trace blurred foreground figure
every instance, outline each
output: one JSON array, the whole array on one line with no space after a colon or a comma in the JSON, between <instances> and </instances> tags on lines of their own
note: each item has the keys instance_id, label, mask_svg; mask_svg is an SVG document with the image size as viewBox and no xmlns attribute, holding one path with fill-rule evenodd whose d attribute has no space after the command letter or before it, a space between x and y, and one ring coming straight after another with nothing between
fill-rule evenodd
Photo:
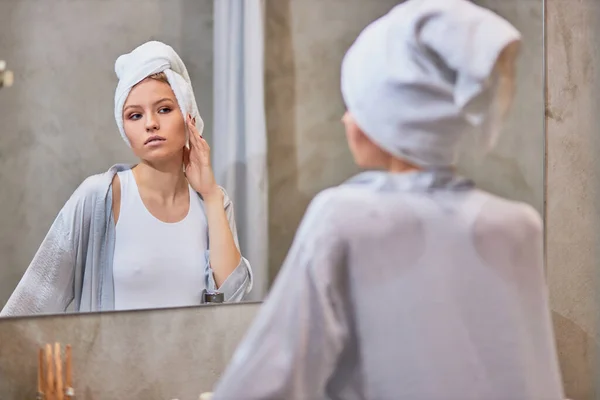
<instances>
[{"instance_id":1,"label":"blurred foreground figure","mask_svg":"<svg viewBox=\"0 0 600 400\"><path fill-rule=\"evenodd\" d=\"M259 314L216 388L214 400L296 399L443 400L557 400L563 397L543 269L542 222L537 212L528 205L503 199L475 188L469 180L454 174L458 142L464 134L473 136L482 152L491 149L512 100L516 61L521 34L503 18L466 0L409 0L368 26L348 51L342 63L341 85L347 111L343 118L349 145L357 164L368 170L343 185L320 192L310 205L275 284Z\"/></svg>"}]
</instances>

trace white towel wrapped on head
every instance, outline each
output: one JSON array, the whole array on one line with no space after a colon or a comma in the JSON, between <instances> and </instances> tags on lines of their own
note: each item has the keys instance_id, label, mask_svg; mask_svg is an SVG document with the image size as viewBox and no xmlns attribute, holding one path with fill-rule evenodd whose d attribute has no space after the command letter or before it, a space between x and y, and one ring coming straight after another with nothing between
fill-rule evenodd
<instances>
[{"instance_id":1,"label":"white towel wrapped on head","mask_svg":"<svg viewBox=\"0 0 600 400\"><path fill-rule=\"evenodd\" d=\"M357 124L374 143L391 154L423 167L446 167L454 164L460 138L466 132L476 128L484 128L482 144L493 145L497 126L488 126L498 87L495 83L494 68L500 54L511 44L521 40L521 35L510 23L498 15L467 0L412 0L398 5L387 14L370 24L360 35L345 55L342 65L341 78L342 94L347 107Z\"/></svg>"},{"instance_id":2,"label":"white towel wrapped on head","mask_svg":"<svg viewBox=\"0 0 600 400\"><path fill-rule=\"evenodd\" d=\"M201 135L203 131L204 124L198 110L189 75L184 63L172 47L157 41L150 41L141 45L129 53L122 55L116 60L115 69L119 82L115 94L115 119L122 137L129 146L130 144L123 127L123 108L126 100L132 88L147 77L157 73L164 72L174 93L184 118L190 113L196 120L196 126Z\"/></svg>"}]
</instances>

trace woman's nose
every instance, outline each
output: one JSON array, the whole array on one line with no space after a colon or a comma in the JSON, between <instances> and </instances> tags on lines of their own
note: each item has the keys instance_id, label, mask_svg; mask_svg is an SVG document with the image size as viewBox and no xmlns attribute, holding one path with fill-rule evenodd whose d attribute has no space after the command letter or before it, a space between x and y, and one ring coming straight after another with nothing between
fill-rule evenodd
<instances>
[{"instance_id":1,"label":"woman's nose","mask_svg":"<svg viewBox=\"0 0 600 400\"><path fill-rule=\"evenodd\" d=\"M156 130L159 128L158 119L154 114L147 114L146 121L146 130L149 131Z\"/></svg>"}]
</instances>

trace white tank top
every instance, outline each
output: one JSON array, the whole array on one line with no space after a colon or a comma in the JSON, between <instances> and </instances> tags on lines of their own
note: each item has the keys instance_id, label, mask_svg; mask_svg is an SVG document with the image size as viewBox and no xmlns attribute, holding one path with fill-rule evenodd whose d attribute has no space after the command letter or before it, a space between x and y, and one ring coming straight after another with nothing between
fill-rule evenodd
<instances>
[{"instance_id":1,"label":"white tank top","mask_svg":"<svg viewBox=\"0 0 600 400\"><path fill-rule=\"evenodd\" d=\"M116 227L116 239L113 264L115 299L115 310L122 310L187 306L200 304L202 292L205 287L205 256L207 249L207 221L198 195L190 188L190 204L187 216L179 222L167 223L159 220L150 213L143 203L132 170L118 172L121 186L121 201L119 218Z\"/></svg>"}]
</instances>

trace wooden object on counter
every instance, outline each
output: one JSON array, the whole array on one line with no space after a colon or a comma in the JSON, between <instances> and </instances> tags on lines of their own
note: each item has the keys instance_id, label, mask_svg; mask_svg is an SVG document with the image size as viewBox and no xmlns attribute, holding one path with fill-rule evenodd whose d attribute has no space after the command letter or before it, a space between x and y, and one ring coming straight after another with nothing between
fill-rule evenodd
<instances>
[{"instance_id":1,"label":"wooden object on counter","mask_svg":"<svg viewBox=\"0 0 600 400\"><path fill-rule=\"evenodd\" d=\"M65 347L65 358L63 361L60 343L54 343L54 346L47 344L38 350L38 369L37 398L47 400L69 400L74 398L74 394L72 374L72 350L70 344Z\"/></svg>"},{"instance_id":2,"label":"wooden object on counter","mask_svg":"<svg viewBox=\"0 0 600 400\"><path fill-rule=\"evenodd\" d=\"M72 399L74 396L74 392L72 378L72 349L70 344L68 344L65 351L66 361L66 368L65 385L66 383L65 392L65 398L68 400Z\"/></svg>"},{"instance_id":3,"label":"wooden object on counter","mask_svg":"<svg viewBox=\"0 0 600 400\"><path fill-rule=\"evenodd\" d=\"M44 398L45 389L44 384L45 380L44 375L44 349L41 347L38 351L38 374L37 379L38 377L37 386L37 399L40 400Z\"/></svg>"},{"instance_id":4,"label":"wooden object on counter","mask_svg":"<svg viewBox=\"0 0 600 400\"><path fill-rule=\"evenodd\" d=\"M64 400L63 378L62 363L61 352L61 348L59 343L55 343L54 351L55 371L55 400Z\"/></svg>"},{"instance_id":5,"label":"wooden object on counter","mask_svg":"<svg viewBox=\"0 0 600 400\"><path fill-rule=\"evenodd\" d=\"M53 359L52 352L52 347L50 344L46 344L45 349L45 361L46 381L44 385L45 389L44 395L46 400L55 400L54 391L55 390L54 377Z\"/></svg>"}]
</instances>

